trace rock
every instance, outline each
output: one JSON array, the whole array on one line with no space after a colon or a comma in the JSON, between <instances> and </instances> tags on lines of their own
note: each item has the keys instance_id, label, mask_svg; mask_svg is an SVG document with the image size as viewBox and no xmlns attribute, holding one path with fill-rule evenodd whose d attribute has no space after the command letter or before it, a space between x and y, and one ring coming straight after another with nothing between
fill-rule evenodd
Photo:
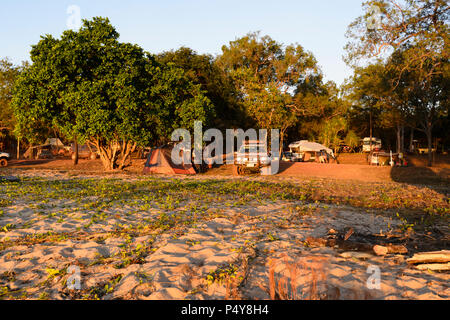
<instances>
[{"instance_id":1,"label":"rock","mask_svg":"<svg viewBox=\"0 0 450 320\"><path fill-rule=\"evenodd\" d=\"M450 251L448 250L441 250L443 251L429 252L425 252L414 254L413 258L407 259L407 262L411 264L426 263L446 263L450 262Z\"/></svg>"},{"instance_id":2,"label":"rock","mask_svg":"<svg viewBox=\"0 0 450 320\"><path fill-rule=\"evenodd\" d=\"M380 245L376 245L373 247L373 251L374 251L376 255L381 256L387 255L388 253L388 248Z\"/></svg>"},{"instance_id":3,"label":"rock","mask_svg":"<svg viewBox=\"0 0 450 320\"><path fill-rule=\"evenodd\" d=\"M443 264L435 263L433 264L421 264L416 266L417 269L422 270L441 271L449 271L450 269L450 263Z\"/></svg>"},{"instance_id":4,"label":"rock","mask_svg":"<svg viewBox=\"0 0 450 320\"><path fill-rule=\"evenodd\" d=\"M362 252L353 251L349 251L341 254L340 256L346 258L354 258L363 260L372 258L375 257L371 254L366 253Z\"/></svg>"},{"instance_id":5,"label":"rock","mask_svg":"<svg viewBox=\"0 0 450 320\"><path fill-rule=\"evenodd\" d=\"M306 240L306 244L307 242L308 246L315 247L325 247L327 244L327 240L325 239L319 238L309 237Z\"/></svg>"}]
</instances>

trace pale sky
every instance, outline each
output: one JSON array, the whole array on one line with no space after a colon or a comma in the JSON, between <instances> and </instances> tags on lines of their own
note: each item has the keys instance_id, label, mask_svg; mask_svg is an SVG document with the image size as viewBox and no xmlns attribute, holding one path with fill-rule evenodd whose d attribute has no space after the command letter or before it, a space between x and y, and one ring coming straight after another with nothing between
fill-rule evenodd
<instances>
[{"instance_id":1,"label":"pale sky","mask_svg":"<svg viewBox=\"0 0 450 320\"><path fill-rule=\"evenodd\" d=\"M320 1L306 0L269 1L263 0L229 0L225 1L213 0L130 0L126 1L110 0L40 0L2 0L0 16L0 58L7 57L17 64L29 58L30 46L38 42L41 35L48 34L59 37L64 29L68 29L69 14L68 9L72 4L79 7L82 19L89 19L95 16L108 17L119 33L121 41L135 43L152 53L157 53L186 46L191 48L199 53L220 54L222 46L250 32L261 31L262 35L269 35L275 40L285 44L298 43L315 55L327 80L333 80L340 85L346 77L351 76L351 71L342 60L344 52L343 48L346 43L345 33L349 24L362 13L361 4L363 0L324 0Z\"/></svg>"}]
</instances>

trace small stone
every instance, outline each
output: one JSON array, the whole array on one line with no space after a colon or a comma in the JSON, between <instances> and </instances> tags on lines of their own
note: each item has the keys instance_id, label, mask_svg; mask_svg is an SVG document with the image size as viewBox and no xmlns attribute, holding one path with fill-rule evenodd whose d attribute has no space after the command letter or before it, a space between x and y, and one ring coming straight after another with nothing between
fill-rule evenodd
<instances>
[{"instance_id":1,"label":"small stone","mask_svg":"<svg viewBox=\"0 0 450 320\"><path fill-rule=\"evenodd\" d=\"M374 256L370 254L362 252L350 251L349 252L345 252L341 254L341 257L348 258L354 258L363 260L373 258Z\"/></svg>"},{"instance_id":2,"label":"small stone","mask_svg":"<svg viewBox=\"0 0 450 320\"><path fill-rule=\"evenodd\" d=\"M374 251L376 255L380 256L384 256L384 255L388 254L388 248L380 245L376 245L373 247L373 251Z\"/></svg>"}]
</instances>

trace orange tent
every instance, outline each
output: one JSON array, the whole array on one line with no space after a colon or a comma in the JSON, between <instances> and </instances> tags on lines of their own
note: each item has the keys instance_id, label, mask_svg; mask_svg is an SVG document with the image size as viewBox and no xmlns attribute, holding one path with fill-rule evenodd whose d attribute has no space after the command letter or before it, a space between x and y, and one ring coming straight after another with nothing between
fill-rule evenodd
<instances>
[{"instance_id":1,"label":"orange tent","mask_svg":"<svg viewBox=\"0 0 450 320\"><path fill-rule=\"evenodd\" d=\"M161 148L151 149L146 162L143 172L146 173L174 174L180 174L189 175L196 174L195 170L191 164L185 164L177 165L172 162L171 157L172 148L168 147L159 147Z\"/></svg>"}]
</instances>

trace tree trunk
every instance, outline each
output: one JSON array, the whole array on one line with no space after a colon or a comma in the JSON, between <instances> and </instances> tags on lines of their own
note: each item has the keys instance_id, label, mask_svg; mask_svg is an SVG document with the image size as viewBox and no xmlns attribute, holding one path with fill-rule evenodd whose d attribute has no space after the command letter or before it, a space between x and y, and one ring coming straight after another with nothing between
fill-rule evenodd
<instances>
[{"instance_id":1,"label":"tree trunk","mask_svg":"<svg viewBox=\"0 0 450 320\"><path fill-rule=\"evenodd\" d=\"M17 160L21 159L20 158L20 138L18 138L17 143Z\"/></svg>"},{"instance_id":2,"label":"tree trunk","mask_svg":"<svg viewBox=\"0 0 450 320\"><path fill-rule=\"evenodd\" d=\"M414 128L411 127L410 136L410 141L409 150L411 153L415 151L414 148Z\"/></svg>"},{"instance_id":3,"label":"tree trunk","mask_svg":"<svg viewBox=\"0 0 450 320\"><path fill-rule=\"evenodd\" d=\"M432 167L433 154L432 153L432 128L430 123L428 121L427 124L426 133L428 145L428 167Z\"/></svg>"},{"instance_id":4,"label":"tree trunk","mask_svg":"<svg viewBox=\"0 0 450 320\"><path fill-rule=\"evenodd\" d=\"M401 127L401 145L400 152L403 153L404 153L404 147L405 143L404 145L405 137L405 128L403 124Z\"/></svg>"},{"instance_id":5,"label":"tree trunk","mask_svg":"<svg viewBox=\"0 0 450 320\"><path fill-rule=\"evenodd\" d=\"M137 144L132 142L126 142L124 141L121 152L121 162L118 168L119 170L123 170L124 169L126 165L126 160L131 157L131 153L135 151Z\"/></svg>"},{"instance_id":6,"label":"tree trunk","mask_svg":"<svg viewBox=\"0 0 450 320\"><path fill-rule=\"evenodd\" d=\"M284 149L284 145L283 147L284 141L284 132L282 132L281 135L280 139L279 154L280 159L281 161L283 151Z\"/></svg>"},{"instance_id":7,"label":"tree trunk","mask_svg":"<svg viewBox=\"0 0 450 320\"><path fill-rule=\"evenodd\" d=\"M397 153L400 153L401 151L401 127L398 123L397 125L396 131L397 143Z\"/></svg>"},{"instance_id":8,"label":"tree trunk","mask_svg":"<svg viewBox=\"0 0 450 320\"><path fill-rule=\"evenodd\" d=\"M112 171L117 169L121 170L124 169L127 164L126 162L130 157L131 153L135 151L137 144L133 142L123 140L122 143L115 141L110 142L107 146L103 146L98 139L94 139L89 142L96 147L104 168L107 171ZM119 153L119 148L121 149Z\"/></svg>"},{"instance_id":9,"label":"tree trunk","mask_svg":"<svg viewBox=\"0 0 450 320\"><path fill-rule=\"evenodd\" d=\"M78 145L77 139L75 137L74 144L74 154L73 165L77 165L78 163L79 158Z\"/></svg>"},{"instance_id":10,"label":"tree trunk","mask_svg":"<svg viewBox=\"0 0 450 320\"><path fill-rule=\"evenodd\" d=\"M372 139L373 135L372 124L372 110L370 110L370 119L369 123L370 129L370 140L369 144L370 152L372 152Z\"/></svg>"}]
</instances>

